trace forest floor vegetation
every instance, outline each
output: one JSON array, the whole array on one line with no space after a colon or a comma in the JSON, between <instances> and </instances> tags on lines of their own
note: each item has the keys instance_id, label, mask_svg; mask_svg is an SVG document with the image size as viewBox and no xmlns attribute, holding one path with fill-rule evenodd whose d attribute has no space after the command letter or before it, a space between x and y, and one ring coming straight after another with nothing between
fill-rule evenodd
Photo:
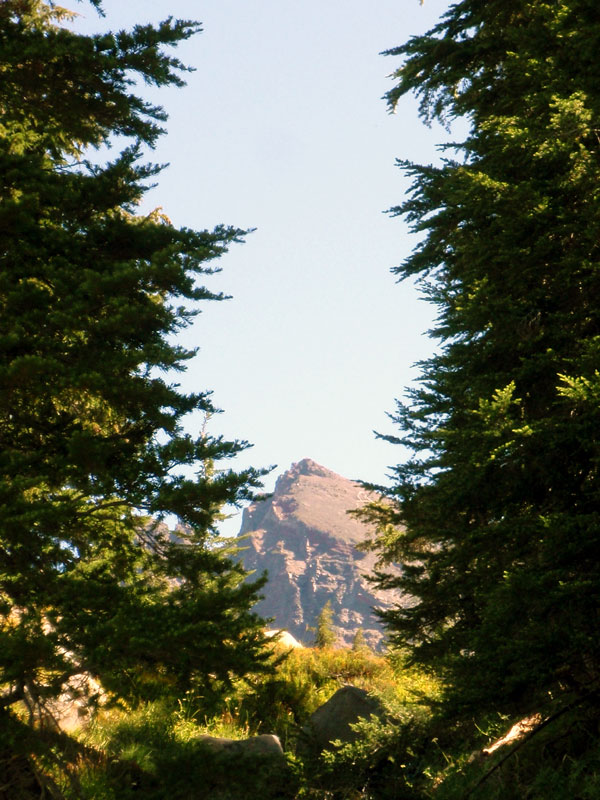
<instances>
[{"instance_id":1,"label":"forest floor vegetation","mask_svg":"<svg viewBox=\"0 0 600 800\"><path fill-rule=\"evenodd\" d=\"M455 800L593 800L600 797L600 743L597 708L592 703L580 704L543 726L535 726L522 737L488 755L484 749L508 731L514 721L501 714L460 722L442 717L437 708L443 688L436 677L405 665L402 657L332 648L305 648L286 652L272 677L257 676L235 683L229 692L209 703L191 694L142 704L101 709L91 725L79 733L71 748L71 762L66 766L52 759L52 751L65 753L64 743L52 745L52 734L48 733L48 750L31 760L12 761L13 777L20 768L21 793L2 795L10 798L59 797L69 800L193 800L249 800L255 798L270 800ZM355 742L337 744L321 752L306 746L304 727L311 714L347 683L363 688L378 698L386 712L384 717L360 721L355 727L359 735ZM207 748L205 736L242 739L266 733L277 734L285 751L281 759L253 754L232 759ZM17 735L26 738L26 726Z\"/></svg>"}]
</instances>

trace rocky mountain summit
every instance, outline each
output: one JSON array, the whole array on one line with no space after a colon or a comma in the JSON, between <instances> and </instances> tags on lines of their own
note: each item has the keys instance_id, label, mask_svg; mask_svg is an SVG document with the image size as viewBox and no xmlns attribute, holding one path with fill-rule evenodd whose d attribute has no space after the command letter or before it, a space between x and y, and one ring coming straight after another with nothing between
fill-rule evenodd
<instances>
[{"instance_id":1,"label":"rocky mountain summit","mask_svg":"<svg viewBox=\"0 0 600 800\"><path fill-rule=\"evenodd\" d=\"M385 608L402 600L396 592L375 590L365 576L373 572L376 556L356 550L356 545L367 538L372 531L366 524L348 515L348 511L364 505L371 497L360 485L308 459L296 463L278 478L273 495L245 509L240 534L245 537L240 557L246 569L261 573L268 570L269 581L263 591L265 596L255 608L262 616L275 618L271 627L284 628L304 644L312 643L318 616L328 600L333 608L333 621L339 645L350 645L357 630L362 627L367 643L372 647L380 647L384 633L372 607Z\"/></svg>"}]
</instances>

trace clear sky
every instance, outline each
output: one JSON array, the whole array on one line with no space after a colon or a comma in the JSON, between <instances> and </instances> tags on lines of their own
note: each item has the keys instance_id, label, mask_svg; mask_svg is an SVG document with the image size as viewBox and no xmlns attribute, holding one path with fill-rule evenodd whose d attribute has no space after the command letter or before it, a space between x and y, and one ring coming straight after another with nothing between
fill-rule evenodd
<instances>
[{"instance_id":1,"label":"clear sky","mask_svg":"<svg viewBox=\"0 0 600 800\"><path fill-rule=\"evenodd\" d=\"M398 158L427 163L437 160L436 144L448 139L444 129L427 129L418 119L415 100L405 98L395 115L388 114L382 95L393 85L388 75L399 65L397 59L378 54L433 26L449 4L444 0L300 0L105 0L103 21L86 2L77 4L78 26L85 31L122 28L171 16L202 21L204 32L178 47L177 56L197 70L188 75L186 88L155 91L142 86L141 92L164 106L169 115L166 134L150 158L158 163L169 162L145 206L160 206L176 225L202 229L221 223L257 229L219 261L223 273L208 280L208 287L234 296L229 302L207 304L193 327L184 333L183 343L201 350L180 381L185 390L214 390L214 403L224 411L210 421L210 433L251 441L255 445L231 465L278 466L264 486L271 490L276 475L306 456L347 477L385 483L387 466L403 459L399 448L376 440L373 431L396 433L386 414L416 374L413 364L430 353L435 343L425 335L434 314L411 284L398 284L389 270L406 257L416 243L403 220L384 213L401 202L409 184L394 162ZM238 532L240 517L226 524L226 533ZM196 433L202 420L190 418L189 429Z\"/></svg>"}]
</instances>

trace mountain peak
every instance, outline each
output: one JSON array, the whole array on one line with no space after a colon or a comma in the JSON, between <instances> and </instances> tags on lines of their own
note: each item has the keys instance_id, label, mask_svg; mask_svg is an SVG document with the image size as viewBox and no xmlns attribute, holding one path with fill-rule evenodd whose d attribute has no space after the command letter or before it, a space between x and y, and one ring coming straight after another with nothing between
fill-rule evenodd
<instances>
[{"instance_id":1,"label":"mountain peak","mask_svg":"<svg viewBox=\"0 0 600 800\"><path fill-rule=\"evenodd\" d=\"M374 590L364 575L374 570L376 555L358 550L356 546L372 534L371 527L347 513L375 498L357 483L347 479L305 457L278 477L273 495L252 505L245 510L240 534L246 537L240 557L246 569L260 573L266 569L270 576L264 591L265 599L255 608L262 616L275 618L277 627L286 629L297 638L306 642L314 638L310 631L316 625L317 617L327 601L331 602L335 617L334 623L340 643L350 644L357 629L362 628L369 643L376 647L384 634L372 610L373 606L384 608L400 600L396 593Z\"/></svg>"},{"instance_id":2,"label":"mountain peak","mask_svg":"<svg viewBox=\"0 0 600 800\"><path fill-rule=\"evenodd\" d=\"M274 496L287 494L298 481L303 478L328 478L332 479L341 478L335 473L322 466L310 458L305 458L300 461L293 463L290 468L281 474L278 478L275 485L274 492Z\"/></svg>"},{"instance_id":3,"label":"mountain peak","mask_svg":"<svg viewBox=\"0 0 600 800\"><path fill-rule=\"evenodd\" d=\"M325 477L329 475L334 475L336 474L309 458L305 458L300 461L293 464L288 472L291 472L299 474L308 475L313 474Z\"/></svg>"},{"instance_id":4,"label":"mountain peak","mask_svg":"<svg viewBox=\"0 0 600 800\"><path fill-rule=\"evenodd\" d=\"M298 530L311 529L331 538L357 543L367 538L371 532L363 523L348 515L349 511L364 505L370 496L359 485L320 465L308 457L295 463L277 479L273 493L269 498L249 506L244 512L240 535L267 527L273 519L280 523L286 522L295 526Z\"/></svg>"}]
</instances>

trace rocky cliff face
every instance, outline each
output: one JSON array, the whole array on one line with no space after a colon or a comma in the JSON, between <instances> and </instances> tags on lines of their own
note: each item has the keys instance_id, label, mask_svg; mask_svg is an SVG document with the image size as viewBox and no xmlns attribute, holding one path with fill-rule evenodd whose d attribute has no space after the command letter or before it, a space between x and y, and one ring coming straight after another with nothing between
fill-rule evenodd
<instances>
[{"instance_id":1,"label":"rocky cliff face","mask_svg":"<svg viewBox=\"0 0 600 800\"><path fill-rule=\"evenodd\" d=\"M263 616L276 618L271 627L284 628L306 645L314 639L314 632L308 629L315 626L323 606L329 599L334 613L334 623L339 645L350 645L358 627L363 629L367 643L374 648L380 646L384 632L372 607L384 608L402 600L398 593L375 591L365 576L374 570L375 554L359 552L355 546L368 537L370 530L365 524L348 515L347 511L362 506L370 497L359 485L321 466L307 458L294 465L278 479L272 496L249 507L244 513L240 536L245 536L241 558L246 569L269 573L269 581L264 590L265 598L255 608Z\"/></svg>"}]
</instances>

